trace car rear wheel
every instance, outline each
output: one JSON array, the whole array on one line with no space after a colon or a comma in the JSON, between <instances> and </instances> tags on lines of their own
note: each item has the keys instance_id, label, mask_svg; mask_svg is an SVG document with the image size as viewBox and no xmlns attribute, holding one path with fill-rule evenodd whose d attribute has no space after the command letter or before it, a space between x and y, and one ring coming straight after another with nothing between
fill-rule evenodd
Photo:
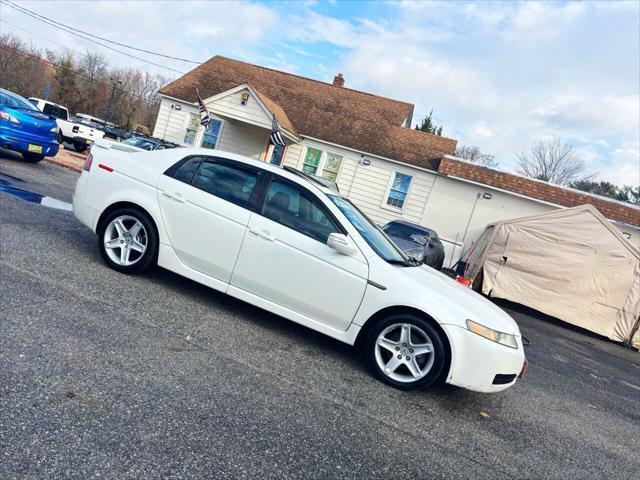
<instances>
[{"instance_id":1,"label":"car rear wheel","mask_svg":"<svg viewBox=\"0 0 640 480\"><path fill-rule=\"evenodd\" d=\"M63 137L61 132L58 133L57 141L59 144L63 144L64 142L64 137Z\"/></svg>"},{"instance_id":2,"label":"car rear wheel","mask_svg":"<svg viewBox=\"0 0 640 480\"><path fill-rule=\"evenodd\" d=\"M102 256L108 266L117 271L127 274L139 273L149 268L156 261L158 246L158 237L153 222L147 214L135 208L123 208L110 213L101 223L98 232L99 247Z\"/></svg>"},{"instance_id":3,"label":"car rear wheel","mask_svg":"<svg viewBox=\"0 0 640 480\"><path fill-rule=\"evenodd\" d=\"M427 321L419 316L409 313L405 314L393 314L381 320L369 331L365 341L365 357L367 365L374 375L383 382L401 390L410 390L428 387L440 378L446 363L446 352L441 333Z\"/></svg>"},{"instance_id":4,"label":"car rear wheel","mask_svg":"<svg viewBox=\"0 0 640 480\"><path fill-rule=\"evenodd\" d=\"M35 153L27 152L26 152L22 154L22 155L25 161L32 163L37 163L43 160L44 159L44 155Z\"/></svg>"}]
</instances>

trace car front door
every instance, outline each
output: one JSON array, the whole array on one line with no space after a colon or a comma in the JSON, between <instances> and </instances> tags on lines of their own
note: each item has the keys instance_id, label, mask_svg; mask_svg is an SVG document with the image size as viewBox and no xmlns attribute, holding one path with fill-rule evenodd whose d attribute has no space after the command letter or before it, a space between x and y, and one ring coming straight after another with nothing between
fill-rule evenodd
<instances>
[{"instance_id":1,"label":"car front door","mask_svg":"<svg viewBox=\"0 0 640 480\"><path fill-rule=\"evenodd\" d=\"M355 315L363 297L368 277L368 262L359 250L352 256L343 255L327 246L327 238L331 232L345 233L341 226L318 197L302 186L274 174L266 187L262 207L249 220L248 229L231 280L232 286L335 329L346 330Z\"/></svg>"},{"instance_id":2,"label":"car front door","mask_svg":"<svg viewBox=\"0 0 640 480\"><path fill-rule=\"evenodd\" d=\"M172 246L182 263L191 268L226 283L230 280L233 269L246 229L251 214L250 207L260 171L247 165L223 158L203 156L195 156L186 158L167 170L158 181L158 197L164 223Z\"/></svg>"}]
</instances>

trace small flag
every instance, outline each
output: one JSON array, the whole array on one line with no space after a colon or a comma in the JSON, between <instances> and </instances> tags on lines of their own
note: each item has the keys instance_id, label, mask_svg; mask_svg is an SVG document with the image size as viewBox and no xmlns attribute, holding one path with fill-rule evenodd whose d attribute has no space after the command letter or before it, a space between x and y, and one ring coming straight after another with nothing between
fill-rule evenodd
<instances>
[{"instance_id":1,"label":"small flag","mask_svg":"<svg viewBox=\"0 0 640 480\"><path fill-rule=\"evenodd\" d=\"M199 105L200 117L200 124L207 128L210 122L210 120L209 113L207 108L203 102L199 94L198 90L196 90Z\"/></svg>"},{"instance_id":2,"label":"small flag","mask_svg":"<svg viewBox=\"0 0 640 480\"><path fill-rule=\"evenodd\" d=\"M272 123L272 132L269 138L270 143L274 145L282 146L286 145L282 137L281 132L276 119L275 114L273 114Z\"/></svg>"}]
</instances>

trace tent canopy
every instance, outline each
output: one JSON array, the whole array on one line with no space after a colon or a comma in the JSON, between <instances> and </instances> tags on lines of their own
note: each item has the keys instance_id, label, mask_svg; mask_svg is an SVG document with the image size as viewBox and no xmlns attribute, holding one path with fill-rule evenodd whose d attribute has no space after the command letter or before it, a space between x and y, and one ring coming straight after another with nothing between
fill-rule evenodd
<instances>
[{"instance_id":1,"label":"tent canopy","mask_svg":"<svg viewBox=\"0 0 640 480\"><path fill-rule=\"evenodd\" d=\"M629 242L618 230L590 204L501 222L489 226L477 243L478 251L474 251L468 259L469 269L475 275L482 272L481 292L491 296L511 300L618 341L631 342L640 322L640 250ZM640 338L637 334L633 343L638 342Z\"/></svg>"}]
</instances>

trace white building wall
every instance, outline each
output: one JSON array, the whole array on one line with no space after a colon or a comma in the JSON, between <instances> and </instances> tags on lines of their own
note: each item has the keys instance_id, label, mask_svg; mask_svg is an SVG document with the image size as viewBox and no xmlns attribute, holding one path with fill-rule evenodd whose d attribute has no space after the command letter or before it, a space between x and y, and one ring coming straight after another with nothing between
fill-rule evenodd
<instances>
[{"instance_id":1,"label":"white building wall","mask_svg":"<svg viewBox=\"0 0 640 480\"><path fill-rule=\"evenodd\" d=\"M218 142L217 149L246 156L255 159L259 160L266 147L270 131L255 127L247 124L229 120L224 121Z\"/></svg>"},{"instance_id":2,"label":"white building wall","mask_svg":"<svg viewBox=\"0 0 640 480\"><path fill-rule=\"evenodd\" d=\"M162 97L161 101L159 111L153 132L154 137L162 139L182 145L184 145L184 136L185 136L189 113L199 114L198 108L194 105L188 103ZM177 105L180 109L175 109Z\"/></svg>"},{"instance_id":3,"label":"white building wall","mask_svg":"<svg viewBox=\"0 0 640 480\"><path fill-rule=\"evenodd\" d=\"M360 153L314 140L304 139L300 145L288 146L283 164L301 170L308 147L316 148L323 151L320 166L321 168L328 152L341 155L343 159L337 178L337 183L341 193L353 200L366 214L379 224L383 224L396 219L403 219L418 223L420 222L435 175L431 173L406 165L372 157L366 156L369 165L363 164L363 158ZM400 209L386 205L388 191L396 171L413 176L405 205Z\"/></svg>"}]
</instances>

